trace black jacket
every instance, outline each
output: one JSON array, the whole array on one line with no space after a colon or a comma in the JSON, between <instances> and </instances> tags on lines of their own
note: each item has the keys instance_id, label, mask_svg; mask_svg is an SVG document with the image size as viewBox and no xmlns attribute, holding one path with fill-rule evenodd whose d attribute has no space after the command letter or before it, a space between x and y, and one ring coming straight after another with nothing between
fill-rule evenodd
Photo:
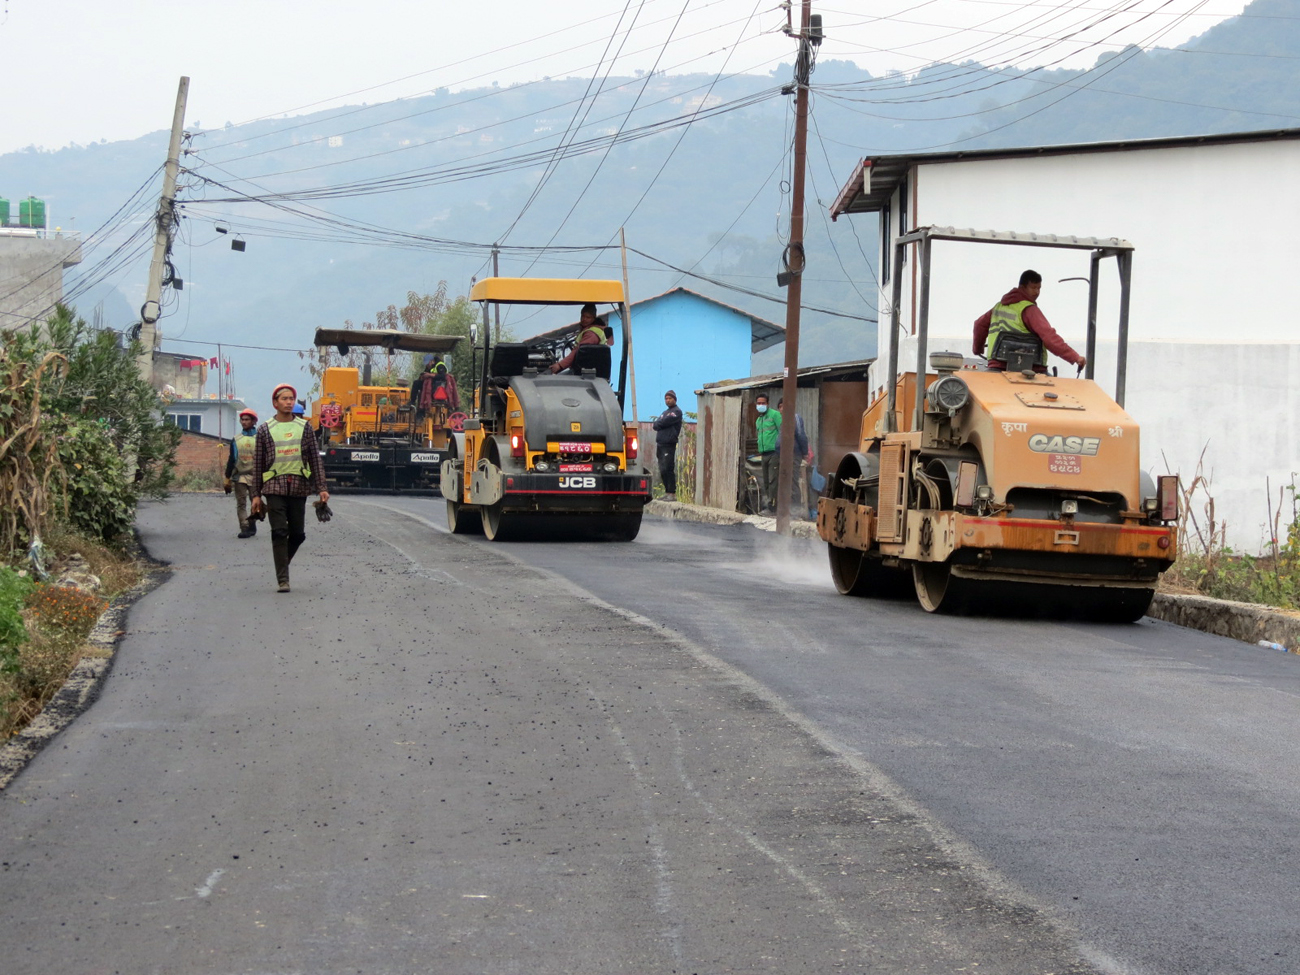
<instances>
[{"instance_id":1,"label":"black jacket","mask_svg":"<svg viewBox=\"0 0 1300 975\"><path fill-rule=\"evenodd\" d=\"M683 414L681 408L675 405L668 408L658 417L653 422L653 427L656 432L656 445L675 445L678 441L683 420Z\"/></svg>"}]
</instances>

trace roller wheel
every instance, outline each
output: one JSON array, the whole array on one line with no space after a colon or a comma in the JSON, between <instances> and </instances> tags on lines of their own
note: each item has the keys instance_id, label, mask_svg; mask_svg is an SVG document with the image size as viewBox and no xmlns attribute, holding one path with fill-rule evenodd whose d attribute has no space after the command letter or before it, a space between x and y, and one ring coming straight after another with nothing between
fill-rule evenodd
<instances>
[{"instance_id":1,"label":"roller wheel","mask_svg":"<svg viewBox=\"0 0 1300 975\"><path fill-rule=\"evenodd\" d=\"M978 584L953 576L948 563L915 563L913 567L913 582L918 601L927 612L948 614L969 612L975 605L974 597Z\"/></svg>"},{"instance_id":2,"label":"roller wheel","mask_svg":"<svg viewBox=\"0 0 1300 975\"><path fill-rule=\"evenodd\" d=\"M482 522L472 510L467 511L465 505L448 499L446 502L448 523L450 531L454 534L478 534L482 532Z\"/></svg>"},{"instance_id":3,"label":"roller wheel","mask_svg":"<svg viewBox=\"0 0 1300 975\"><path fill-rule=\"evenodd\" d=\"M895 598L908 595L907 576L904 571L883 566L878 558L874 558L859 550L844 548L827 544L832 578L838 592L848 596Z\"/></svg>"},{"instance_id":4,"label":"roller wheel","mask_svg":"<svg viewBox=\"0 0 1300 975\"><path fill-rule=\"evenodd\" d=\"M1089 595L1081 597L1079 606L1075 614L1077 618L1099 622L1116 623L1135 623L1147 613L1156 590L1143 588L1129 589L1089 589Z\"/></svg>"},{"instance_id":5,"label":"roller wheel","mask_svg":"<svg viewBox=\"0 0 1300 975\"><path fill-rule=\"evenodd\" d=\"M485 505L480 508L482 532L489 541L505 541L514 539L518 532L520 518L527 517L505 512L503 503L499 502L492 505Z\"/></svg>"}]
</instances>

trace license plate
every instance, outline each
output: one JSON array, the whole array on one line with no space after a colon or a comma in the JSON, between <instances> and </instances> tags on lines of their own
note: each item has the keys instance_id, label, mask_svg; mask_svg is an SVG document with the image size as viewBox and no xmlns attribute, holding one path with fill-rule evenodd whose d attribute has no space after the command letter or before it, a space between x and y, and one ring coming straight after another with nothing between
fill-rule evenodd
<instances>
[{"instance_id":1,"label":"license plate","mask_svg":"<svg viewBox=\"0 0 1300 975\"><path fill-rule=\"evenodd\" d=\"M589 463L567 464L559 464L559 471L563 473L574 472L591 472L593 469L593 465Z\"/></svg>"},{"instance_id":2,"label":"license plate","mask_svg":"<svg viewBox=\"0 0 1300 975\"><path fill-rule=\"evenodd\" d=\"M560 442L558 446L561 453L590 453L592 449L592 443L572 442Z\"/></svg>"}]
</instances>

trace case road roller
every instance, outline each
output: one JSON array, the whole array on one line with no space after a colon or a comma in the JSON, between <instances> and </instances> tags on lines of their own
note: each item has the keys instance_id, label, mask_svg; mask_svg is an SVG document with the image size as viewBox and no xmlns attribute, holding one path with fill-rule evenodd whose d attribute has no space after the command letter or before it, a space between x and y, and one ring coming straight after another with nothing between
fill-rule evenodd
<instances>
[{"instance_id":1,"label":"case road roller","mask_svg":"<svg viewBox=\"0 0 1300 975\"><path fill-rule=\"evenodd\" d=\"M1005 612L1110 621L1135 621L1146 613L1160 574L1176 560L1177 475L1153 479L1139 467L1139 425L1123 410L1132 250L1128 241L923 227L897 238L893 267L902 269L905 247L920 245L916 369L899 375L897 336L903 274L895 273L885 391L862 415L859 449L845 455L818 504L818 533L828 544L831 574L839 592L858 596L893 594L910 583L927 612ZM1004 337L993 357L1007 363L1003 370L968 367L960 353L939 352L927 358L931 242L935 240L1043 246L1089 251L1091 264L1085 377L1069 379L1035 371L1037 337ZM1093 380L1100 263L1113 256L1119 269L1118 362L1114 398Z\"/></svg>"},{"instance_id":2,"label":"case road roller","mask_svg":"<svg viewBox=\"0 0 1300 975\"><path fill-rule=\"evenodd\" d=\"M442 464L441 483L451 530L456 533L482 532L491 540L550 538L554 539L631 541L638 534L644 506L650 499L651 475L639 464L637 427L622 420L630 334L622 285L619 281L509 278L493 277L475 283L470 299L483 304L482 342L475 345L484 367L476 394L476 412L452 439L453 456ZM491 343L488 321L492 307L504 305L558 305L577 309L586 303L617 308L623 327L617 393L611 386L611 348L605 344L579 346L571 370L551 375L555 352L548 344Z\"/></svg>"},{"instance_id":3,"label":"case road roller","mask_svg":"<svg viewBox=\"0 0 1300 975\"><path fill-rule=\"evenodd\" d=\"M362 373L355 367L328 367L321 377L321 396L313 405L311 420L318 432L325 472L331 491L391 491L418 494L436 494L442 461L446 458L452 432L459 429L465 415L440 402L424 413L411 400L411 390L405 386L372 386L369 356ZM451 352L462 337L407 333L394 330L317 329L314 344L319 348L334 346L344 355L353 347L442 355Z\"/></svg>"}]
</instances>

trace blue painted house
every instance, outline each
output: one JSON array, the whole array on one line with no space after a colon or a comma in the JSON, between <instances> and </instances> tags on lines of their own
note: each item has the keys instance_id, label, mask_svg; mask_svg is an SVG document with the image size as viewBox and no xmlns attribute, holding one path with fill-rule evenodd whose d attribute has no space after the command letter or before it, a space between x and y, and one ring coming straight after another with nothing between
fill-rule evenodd
<instances>
[{"instance_id":1,"label":"blue painted house","mask_svg":"<svg viewBox=\"0 0 1300 975\"><path fill-rule=\"evenodd\" d=\"M751 376L751 355L783 341L784 327L694 291L682 287L630 304L637 416L633 415L632 396L627 397L625 410L627 419L651 419L663 411L663 393L671 388L677 393L678 404L687 415L698 412L694 391L709 383ZM613 311L607 316L615 335L614 362L619 360L622 330L619 313Z\"/></svg>"}]
</instances>

